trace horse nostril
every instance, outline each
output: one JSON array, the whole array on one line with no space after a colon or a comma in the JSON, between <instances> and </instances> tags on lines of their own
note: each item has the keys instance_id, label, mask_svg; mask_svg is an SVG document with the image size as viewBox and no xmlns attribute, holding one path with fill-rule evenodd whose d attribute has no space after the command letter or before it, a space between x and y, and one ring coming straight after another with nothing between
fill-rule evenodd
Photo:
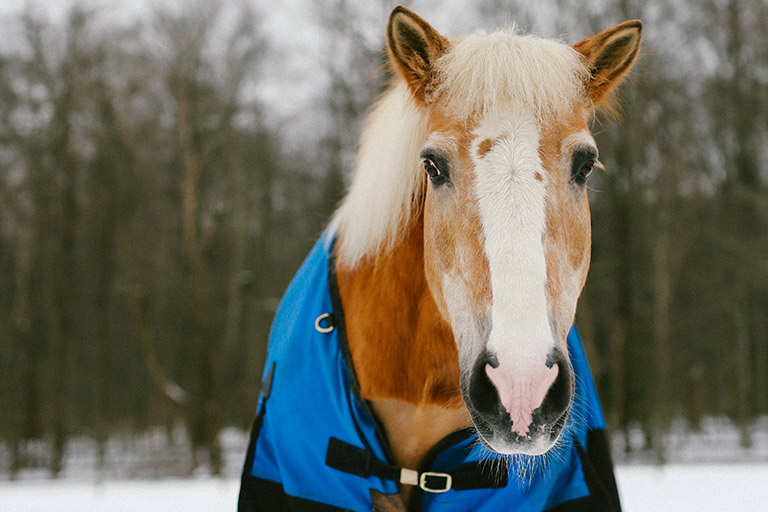
<instances>
[{"instance_id":1,"label":"horse nostril","mask_svg":"<svg viewBox=\"0 0 768 512\"><path fill-rule=\"evenodd\" d=\"M486 358L487 362L491 367L495 369L499 367L500 363L496 354L493 352L488 351L487 353L486 351Z\"/></svg>"},{"instance_id":2,"label":"horse nostril","mask_svg":"<svg viewBox=\"0 0 768 512\"><path fill-rule=\"evenodd\" d=\"M541 413L551 420L562 415L563 412L568 410L575 390L575 383L573 371L566 353L558 349L551 354L547 364L557 365L562 369L548 391Z\"/></svg>"},{"instance_id":3,"label":"horse nostril","mask_svg":"<svg viewBox=\"0 0 768 512\"><path fill-rule=\"evenodd\" d=\"M487 375L485 368L489 366L496 369L500 364L497 356L491 352L481 353L474 363L472 371L468 373L469 380L467 383L466 391L473 409L483 416L495 416L499 414L501 407L495 387Z\"/></svg>"}]
</instances>

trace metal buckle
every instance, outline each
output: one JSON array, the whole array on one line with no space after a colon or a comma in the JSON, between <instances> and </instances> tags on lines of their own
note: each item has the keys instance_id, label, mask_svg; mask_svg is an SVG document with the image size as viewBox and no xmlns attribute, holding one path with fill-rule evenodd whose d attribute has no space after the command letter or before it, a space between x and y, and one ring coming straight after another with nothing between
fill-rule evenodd
<instances>
[{"instance_id":1,"label":"metal buckle","mask_svg":"<svg viewBox=\"0 0 768 512\"><path fill-rule=\"evenodd\" d=\"M437 472L424 472L420 474L419 483L419 488L425 491L435 493L441 493L446 492L451 489L452 485L452 477L450 474ZM443 488L436 488L428 487L426 481L427 477L443 478L445 482Z\"/></svg>"}]
</instances>

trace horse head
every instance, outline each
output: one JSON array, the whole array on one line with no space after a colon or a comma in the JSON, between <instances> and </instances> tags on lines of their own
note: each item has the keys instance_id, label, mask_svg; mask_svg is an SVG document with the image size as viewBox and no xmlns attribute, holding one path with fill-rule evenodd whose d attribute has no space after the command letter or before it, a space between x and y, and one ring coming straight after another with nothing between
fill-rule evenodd
<instances>
[{"instance_id":1,"label":"horse head","mask_svg":"<svg viewBox=\"0 0 768 512\"><path fill-rule=\"evenodd\" d=\"M571 46L555 41L517 35L510 31L472 35L450 42L412 11L398 6L388 19L387 44L390 58L409 95L424 115L424 135L419 151L423 185L423 247L425 280L442 316L451 326L459 357L461 394L483 443L496 452L534 454L546 453L556 442L566 422L574 394L574 372L569 361L566 336L573 323L577 301L585 281L590 260L590 216L587 195L587 178L599 166L598 150L588 126L596 108L633 64L641 38L640 21L625 22Z\"/></svg>"}]
</instances>

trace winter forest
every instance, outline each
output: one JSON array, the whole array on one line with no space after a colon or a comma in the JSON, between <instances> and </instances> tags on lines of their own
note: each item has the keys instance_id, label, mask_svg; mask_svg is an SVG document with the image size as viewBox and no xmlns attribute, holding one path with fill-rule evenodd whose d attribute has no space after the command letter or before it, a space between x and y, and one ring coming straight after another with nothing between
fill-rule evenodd
<instances>
[{"instance_id":1,"label":"winter forest","mask_svg":"<svg viewBox=\"0 0 768 512\"><path fill-rule=\"evenodd\" d=\"M183 468L171 467L170 472L193 473L199 466L216 475L223 471L222 430L248 431L255 409L270 323L283 290L326 224L348 181L362 120L389 77L383 56L385 22L394 0L159 2L138 13L117 16L115 6L75 5L58 18L32 7L0 19L0 296L0 476L36 467L56 477L74 440L90 440L103 465L110 442L161 431L190 454ZM665 461L669 431L680 426L694 433L709 418L727 418L748 449L768 412L768 0L719 0L630 2L626 0L479 0L475 2L416 0L407 3L447 36L514 24L522 31L572 42L626 19L644 20L644 52L621 92L616 115L597 118L593 127L606 170L590 182L594 261L576 314L614 439L628 439L620 449L628 458L638 451ZM638 431L642 441L628 441Z\"/></svg>"}]
</instances>

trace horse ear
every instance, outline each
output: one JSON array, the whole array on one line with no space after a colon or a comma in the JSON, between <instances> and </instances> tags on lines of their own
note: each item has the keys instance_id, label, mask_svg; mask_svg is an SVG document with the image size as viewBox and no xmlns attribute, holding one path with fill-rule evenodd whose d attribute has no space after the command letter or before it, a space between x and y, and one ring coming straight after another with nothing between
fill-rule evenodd
<instances>
[{"instance_id":1,"label":"horse ear","mask_svg":"<svg viewBox=\"0 0 768 512\"><path fill-rule=\"evenodd\" d=\"M410 10L402 6L396 6L390 14L387 29L387 45L390 58L395 68L407 82L415 98L425 103L429 102L430 85L434 79L433 72L433 63L449 49L449 42L420 17Z\"/></svg>"},{"instance_id":2,"label":"horse ear","mask_svg":"<svg viewBox=\"0 0 768 512\"><path fill-rule=\"evenodd\" d=\"M630 20L585 39L574 45L575 49L585 57L590 69L591 76L587 88L590 98L594 104L598 104L604 100L606 96L621 80L624 75L632 66L638 53L641 41L642 22L638 20Z\"/></svg>"}]
</instances>

